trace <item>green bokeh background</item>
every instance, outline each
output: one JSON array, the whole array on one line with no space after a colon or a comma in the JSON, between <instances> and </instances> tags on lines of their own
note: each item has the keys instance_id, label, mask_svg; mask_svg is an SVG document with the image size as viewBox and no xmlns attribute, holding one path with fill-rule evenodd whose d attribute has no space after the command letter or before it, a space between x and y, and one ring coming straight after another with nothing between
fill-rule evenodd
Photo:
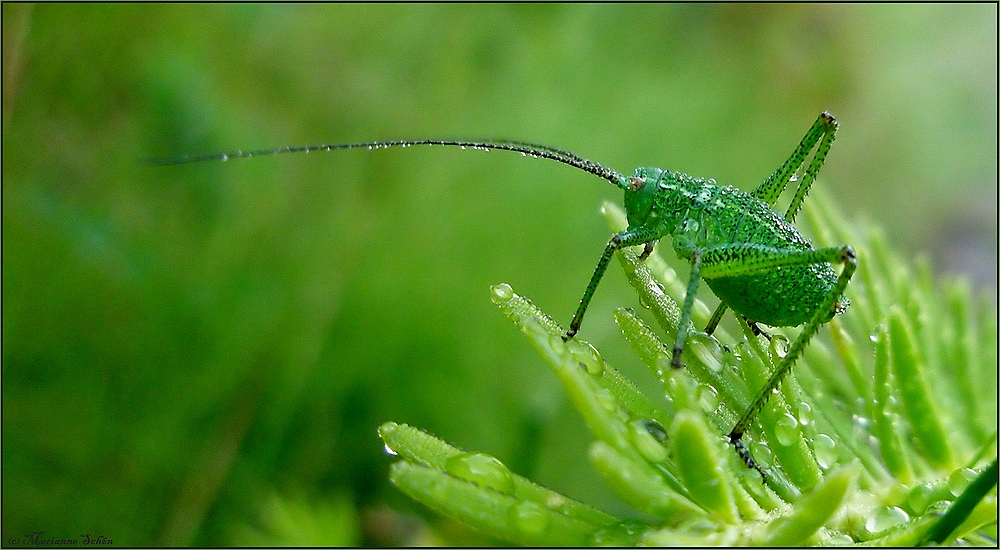
<instances>
[{"instance_id":1,"label":"green bokeh background","mask_svg":"<svg viewBox=\"0 0 1000 550\"><path fill-rule=\"evenodd\" d=\"M903 252L930 254L940 272L966 273L994 294L997 278L997 5L481 5L3 5L3 542L41 530L46 538L108 537L117 545L484 543L405 499L385 481L389 462L374 430L388 419L417 425L463 448L494 454L518 473L616 514L630 513L597 480L585 457L588 438L547 368L488 300L489 285L506 281L564 324L569 320L609 234L595 212L601 200L620 198L612 186L567 167L514 154L429 148L297 155L174 167L148 167L136 159L241 148L399 138L516 138L566 148L627 173L641 164L674 169L750 189L778 167L822 109L836 113L842 127L819 182L857 219L876 220ZM613 268L597 296L581 334L631 377L653 383L622 343L610 314L614 307L639 305Z\"/></svg>"}]
</instances>

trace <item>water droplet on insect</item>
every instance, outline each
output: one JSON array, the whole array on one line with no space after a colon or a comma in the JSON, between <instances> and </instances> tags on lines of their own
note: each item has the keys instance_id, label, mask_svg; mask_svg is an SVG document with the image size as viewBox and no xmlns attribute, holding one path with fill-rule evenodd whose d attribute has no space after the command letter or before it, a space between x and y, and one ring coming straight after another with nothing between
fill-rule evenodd
<instances>
[{"instance_id":1,"label":"water droplet on insect","mask_svg":"<svg viewBox=\"0 0 1000 550\"><path fill-rule=\"evenodd\" d=\"M541 506L530 501L522 501L510 509L510 520L512 525L521 532L530 535L537 535L543 532L548 527L549 521L548 513Z\"/></svg>"},{"instance_id":2,"label":"water droplet on insect","mask_svg":"<svg viewBox=\"0 0 1000 550\"><path fill-rule=\"evenodd\" d=\"M222 154L219 160L226 161L229 159L229 155L225 154Z\"/></svg>"},{"instance_id":3,"label":"water droplet on insect","mask_svg":"<svg viewBox=\"0 0 1000 550\"><path fill-rule=\"evenodd\" d=\"M461 453L448 458L445 462L444 468L448 473L458 478L474 483L479 486L492 489L503 494L514 494L514 482L510 472L499 460L491 456L479 453Z\"/></svg>"},{"instance_id":4,"label":"water droplet on insect","mask_svg":"<svg viewBox=\"0 0 1000 550\"><path fill-rule=\"evenodd\" d=\"M497 305L505 305L512 299L514 294L511 286L506 283L502 283L495 285L490 286L492 301Z\"/></svg>"},{"instance_id":5,"label":"water droplet on insect","mask_svg":"<svg viewBox=\"0 0 1000 550\"><path fill-rule=\"evenodd\" d=\"M815 457L817 462L822 469L826 470L835 464L837 457L836 442L829 436L825 434L817 434L812 440Z\"/></svg>"},{"instance_id":6,"label":"water droplet on insect","mask_svg":"<svg viewBox=\"0 0 1000 550\"><path fill-rule=\"evenodd\" d=\"M774 433L779 443L784 446L788 446L793 444L799 435L798 426L798 422L795 417L790 414L786 413L776 421L774 428Z\"/></svg>"},{"instance_id":7,"label":"water droplet on insect","mask_svg":"<svg viewBox=\"0 0 1000 550\"><path fill-rule=\"evenodd\" d=\"M391 456L398 456L398 453L394 450L387 444L384 444L384 449L387 454Z\"/></svg>"},{"instance_id":8,"label":"water droplet on insect","mask_svg":"<svg viewBox=\"0 0 1000 550\"><path fill-rule=\"evenodd\" d=\"M873 514L868 518L865 524L866 530L870 533L877 533L902 524L909 520L909 516L901 508L894 506L881 506L875 510Z\"/></svg>"},{"instance_id":9,"label":"water droplet on insect","mask_svg":"<svg viewBox=\"0 0 1000 550\"><path fill-rule=\"evenodd\" d=\"M949 491L953 496L958 497L976 477L976 473L974 470L967 468L963 468L953 471L948 480L948 487Z\"/></svg>"}]
</instances>

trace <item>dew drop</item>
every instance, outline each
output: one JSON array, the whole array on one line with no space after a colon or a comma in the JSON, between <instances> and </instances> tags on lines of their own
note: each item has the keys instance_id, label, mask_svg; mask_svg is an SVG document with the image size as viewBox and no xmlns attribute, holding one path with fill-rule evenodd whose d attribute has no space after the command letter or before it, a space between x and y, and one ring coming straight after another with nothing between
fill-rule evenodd
<instances>
[{"instance_id":1,"label":"dew drop","mask_svg":"<svg viewBox=\"0 0 1000 550\"><path fill-rule=\"evenodd\" d=\"M868 432L871 425L871 421L866 417L855 414L851 416L854 426L866 433Z\"/></svg>"},{"instance_id":2,"label":"dew drop","mask_svg":"<svg viewBox=\"0 0 1000 550\"><path fill-rule=\"evenodd\" d=\"M511 286L506 283L502 283L491 286L491 297L493 302L497 305L505 305L512 299L514 294Z\"/></svg>"},{"instance_id":3,"label":"dew drop","mask_svg":"<svg viewBox=\"0 0 1000 550\"><path fill-rule=\"evenodd\" d=\"M894 506L883 506L876 509L872 515L867 520L865 524L866 530L870 533L877 533L902 524L909 520L909 516L901 508Z\"/></svg>"},{"instance_id":4,"label":"dew drop","mask_svg":"<svg viewBox=\"0 0 1000 550\"><path fill-rule=\"evenodd\" d=\"M666 430L657 420L648 419L643 422L644 426L649 433L653 437L662 444L666 442L667 436Z\"/></svg>"},{"instance_id":5,"label":"dew drop","mask_svg":"<svg viewBox=\"0 0 1000 550\"><path fill-rule=\"evenodd\" d=\"M546 507L552 510L561 511L564 509L567 504L566 498L561 495L554 493L550 493L546 498L545 503Z\"/></svg>"},{"instance_id":6,"label":"dew drop","mask_svg":"<svg viewBox=\"0 0 1000 550\"><path fill-rule=\"evenodd\" d=\"M564 343L561 335L557 334L548 334L548 343L550 348L556 355L562 359L564 359L569 355L569 351L566 345L574 340L565 341ZM525 325L529 327L533 325Z\"/></svg>"},{"instance_id":7,"label":"dew drop","mask_svg":"<svg viewBox=\"0 0 1000 550\"><path fill-rule=\"evenodd\" d=\"M802 426L806 426L811 424L813 417L812 411L812 407L806 402L799 403L797 414L798 421Z\"/></svg>"},{"instance_id":8,"label":"dew drop","mask_svg":"<svg viewBox=\"0 0 1000 550\"><path fill-rule=\"evenodd\" d=\"M387 454L391 456L398 456L398 453L394 450L387 444L384 444L384 449Z\"/></svg>"},{"instance_id":9,"label":"dew drop","mask_svg":"<svg viewBox=\"0 0 1000 550\"><path fill-rule=\"evenodd\" d=\"M792 445L795 441L799 433L798 428L798 422L795 417L788 413L786 413L776 421L774 428L774 432L779 444L786 446Z\"/></svg>"},{"instance_id":10,"label":"dew drop","mask_svg":"<svg viewBox=\"0 0 1000 550\"><path fill-rule=\"evenodd\" d=\"M523 533L529 535L537 535L545 531L548 526L549 520L548 512L539 505L529 501L524 501L519 503L510 509L510 521L514 528Z\"/></svg>"},{"instance_id":11,"label":"dew drop","mask_svg":"<svg viewBox=\"0 0 1000 550\"><path fill-rule=\"evenodd\" d=\"M948 479L948 487L949 491L953 496L958 497L976 477L976 473L974 470L967 468L963 468L953 472Z\"/></svg>"},{"instance_id":12,"label":"dew drop","mask_svg":"<svg viewBox=\"0 0 1000 550\"><path fill-rule=\"evenodd\" d=\"M704 384L699 384L696 395L699 404L705 413L711 413L715 411L719 404L720 400L717 390L712 386Z\"/></svg>"},{"instance_id":13,"label":"dew drop","mask_svg":"<svg viewBox=\"0 0 1000 550\"><path fill-rule=\"evenodd\" d=\"M773 452L771 450L765 443L755 441L750 445L751 453L755 462L763 469L768 469L772 467L774 458Z\"/></svg>"},{"instance_id":14,"label":"dew drop","mask_svg":"<svg viewBox=\"0 0 1000 550\"><path fill-rule=\"evenodd\" d=\"M590 376L599 376L604 374L604 361L599 352L591 344L581 342L576 340L572 340L566 343L572 358L584 366Z\"/></svg>"},{"instance_id":15,"label":"dew drop","mask_svg":"<svg viewBox=\"0 0 1000 550\"><path fill-rule=\"evenodd\" d=\"M667 374L667 380L665 386L666 392L669 398L677 403L679 407L691 407L696 404L692 401L696 399L697 383L692 378L682 371L671 367Z\"/></svg>"},{"instance_id":16,"label":"dew drop","mask_svg":"<svg viewBox=\"0 0 1000 550\"><path fill-rule=\"evenodd\" d=\"M720 372L723 368L721 349L716 340L704 334L696 333L691 335L689 342L689 346L691 350L701 363L714 372Z\"/></svg>"},{"instance_id":17,"label":"dew drop","mask_svg":"<svg viewBox=\"0 0 1000 550\"><path fill-rule=\"evenodd\" d=\"M934 500L934 490L929 483L924 483L914 487L910 492L907 498L907 504L912 511L916 514L923 515Z\"/></svg>"},{"instance_id":18,"label":"dew drop","mask_svg":"<svg viewBox=\"0 0 1000 550\"><path fill-rule=\"evenodd\" d=\"M474 483L479 486L492 489L503 494L514 494L514 482L510 471L497 459L491 456L479 453L461 453L448 458L445 462L444 469L450 474L458 478Z\"/></svg>"},{"instance_id":19,"label":"dew drop","mask_svg":"<svg viewBox=\"0 0 1000 550\"><path fill-rule=\"evenodd\" d=\"M653 436L648 428L649 422L656 422L647 420L642 422L641 420L630 423L629 428L629 433L633 446L645 460L651 463L659 463L665 461L668 455L667 451L661 443Z\"/></svg>"},{"instance_id":20,"label":"dew drop","mask_svg":"<svg viewBox=\"0 0 1000 550\"><path fill-rule=\"evenodd\" d=\"M775 360L784 358L787 352L788 346L788 338L782 335L776 334L772 336L769 347L770 354Z\"/></svg>"},{"instance_id":21,"label":"dew drop","mask_svg":"<svg viewBox=\"0 0 1000 550\"><path fill-rule=\"evenodd\" d=\"M813 439L813 448L816 460L819 465L822 469L826 470L833 466L837 458L836 442L829 436L825 434L817 434Z\"/></svg>"}]
</instances>

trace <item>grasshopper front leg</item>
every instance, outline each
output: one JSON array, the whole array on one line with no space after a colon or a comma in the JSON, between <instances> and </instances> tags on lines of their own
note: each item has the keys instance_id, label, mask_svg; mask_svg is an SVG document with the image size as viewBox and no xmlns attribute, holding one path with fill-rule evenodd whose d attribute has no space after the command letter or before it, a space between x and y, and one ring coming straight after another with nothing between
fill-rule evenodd
<instances>
[{"instance_id":1,"label":"grasshopper front leg","mask_svg":"<svg viewBox=\"0 0 1000 550\"><path fill-rule=\"evenodd\" d=\"M624 247L640 245L646 245L643 252L644 257L653 250L651 244L660 238L654 231L642 228L636 229L627 229L613 236L606 247L597 265L590 281L570 324L570 328L562 338L566 341L574 337L581 327L583 318L598 285L604 274L615 251Z\"/></svg>"}]
</instances>

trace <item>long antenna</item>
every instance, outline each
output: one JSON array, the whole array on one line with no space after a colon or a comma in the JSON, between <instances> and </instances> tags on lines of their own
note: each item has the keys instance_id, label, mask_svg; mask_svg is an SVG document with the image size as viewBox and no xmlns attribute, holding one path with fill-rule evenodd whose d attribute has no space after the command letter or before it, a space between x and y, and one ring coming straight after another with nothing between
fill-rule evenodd
<instances>
[{"instance_id":1,"label":"long antenna","mask_svg":"<svg viewBox=\"0 0 1000 550\"><path fill-rule=\"evenodd\" d=\"M236 158L250 158L256 156L266 156L290 153L305 153L358 148L377 149L422 145L435 146L449 146L487 151L494 149L519 152L526 156L553 160L598 176L623 189L628 185L626 178L619 173L596 162L585 159L573 153L547 146L516 141L502 141L492 142L441 140L407 140L379 141L339 144L328 144L304 146L289 146L267 149L185 156L171 159L145 159L149 163L155 165L175 165L211 161L224 161Z\"/></svg>"}]
</instances>

